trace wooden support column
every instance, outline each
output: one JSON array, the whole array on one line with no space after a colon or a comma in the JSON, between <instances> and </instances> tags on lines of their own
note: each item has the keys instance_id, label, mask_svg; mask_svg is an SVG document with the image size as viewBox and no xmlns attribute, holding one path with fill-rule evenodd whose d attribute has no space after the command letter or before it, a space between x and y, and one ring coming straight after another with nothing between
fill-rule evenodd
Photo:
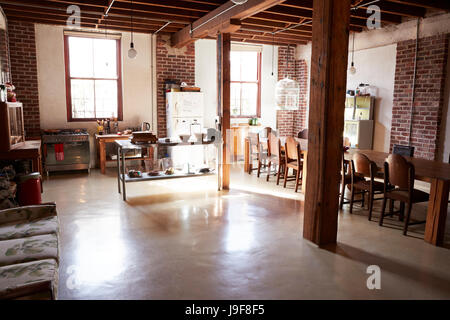
<instances>
[{"instance_id":1,"label":"wooden support column","mask_svg":"<svg viewBox=\"0 0 450 320\"><path fill-rule=\"evenodd\" d=\"M230 69L231 35L228 33L223 33L218 35L217 41L218 89L218 114L221 119L221 130L223 142L222 155L221 159L222 163L220 168L221 170L221 177L220 188L223 190L229 190L230 182L230 164L231 156L230 151L232 147L228 145L233 142L228 140L228 136L227 132L229 132L231 127L230 112L231 78Z\"/></svg>"},{"instance_id":2,"label":"wooden support column","mask_svg":"<svg viewBox=\"0 0 450 320\"><path fill-rule=\"evenodd\" d=\"M313 12L313 20L311 82L311 93L309 113L309 133L308 160L307 164L308 176L306 187L303 237L319 245L336 243L339 205L339 193L340 171L342 156L345 96L347 73L350 8L351 0L314 0Z\"/></svg>"},{"instance_id":3,"label":"wooden support column","mask_svg":"<svg viewBox=\"0 0 450 320\"><path fill-rule=\"evenodd\" d=\"M442 246L445 235L445 229L448 205L450 181L434 179L431 184L430 197L427 214L427 219L424 238L426 242L430 243L437 246Z\"/></svg>"}]
</instances>

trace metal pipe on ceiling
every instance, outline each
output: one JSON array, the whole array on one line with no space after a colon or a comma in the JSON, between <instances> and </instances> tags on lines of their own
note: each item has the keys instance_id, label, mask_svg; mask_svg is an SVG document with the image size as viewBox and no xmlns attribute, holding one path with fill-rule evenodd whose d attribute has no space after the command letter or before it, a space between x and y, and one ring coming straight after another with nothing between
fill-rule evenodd
<instances>
[{"instance_id":1,"label":"metal pipe on ceiling","mask_svg":"<svg viewBox=\"0 0 450 320\"><path fill-rule=\"evenodd\" d=\"M414 68L412 87L412 92L411 103L409 135L408 141L408 145L411 146L413 128L414 114L415 109L416 91L417 74L418 60L419 43L420 31L420 18L418 18L417 21L417 25L415 47Z\"/></svg>"},{"instance_id":2,"label":"metal pipe on ceiling","mask_svg":"<svg viewBox=\"0 0 450 320\"><path fill-rule=\"evenodd\" d=\"M213 20L219 16L229 11L235 7L239 5L238 4L234 4L234 5L217 14L206 21L202 23L194 28L192 28L192 24L191 23L191 27L190 34L191 34L196 30L206 24Z\"/></svg>"},{"instance_id":3,"label":"metal pipe on ceiling","mask_svg":"<svg viewBox=\"0 0 450 320\"><path fill-rule=\"evenodd\" d=\"M275 36L275 34L289 30L296 28L300 26L307 25L312 23L312 20L311 20L309 21L308 21L291 26L286 28L275 31L271 34L274 34Z\"/></svg>"},{"instance_id":4,"label":"metal pipe on ceiling","mask_svg":"<svg viewBox=\"0 0 450 320\"><path fill-rule=\"evenodd\" d=\"M105 12L104 16L107 17L109 13L109 12L111 9L115 1L116 0L111 0L111 1L106 11Z\"/></svg>"},{"instance_id":5,"label":"metal pipe on ceiling","mask_svg":"<svg viewBox=\"0 0 450 320\"><path fill-rule=\"evenodd\" d=\"M378 2L380 2L380 0L376 0L372 1L368 3L364 4L360 4L350 9L352 10L356 10L364 6L369 6Z\"/></svg>"},{"instance_id":6,"label":"metal pipe on ceiling","mask_svg":"<svg viewBox=\"0 0 450 320\"><path fill-rule=\"evenodd\" d=\"M165 28L173 22L169 21L167 23L163 25L160 29L159 29L153 34L156 34L163 30Z\"/></svg>"}]
</instances>

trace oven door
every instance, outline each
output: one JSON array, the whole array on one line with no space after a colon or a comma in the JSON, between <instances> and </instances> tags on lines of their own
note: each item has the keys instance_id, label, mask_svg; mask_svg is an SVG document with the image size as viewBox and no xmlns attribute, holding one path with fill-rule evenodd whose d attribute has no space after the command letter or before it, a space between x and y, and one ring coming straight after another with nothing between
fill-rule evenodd
<instances>
[{"instance_id":1,"label":"oven door","mask_svg":"<svg viewBox=\"0 0 450 320\"><path fill-rule=\"evenodd\" d=\"M45 166L47 171L89 169L90 157L90 149L88 140L81 142L66 142L62 143L63 147L63 157L58 157L56 151L58 143L46 143L46 149Z\"/></svg>"}]
</instances>

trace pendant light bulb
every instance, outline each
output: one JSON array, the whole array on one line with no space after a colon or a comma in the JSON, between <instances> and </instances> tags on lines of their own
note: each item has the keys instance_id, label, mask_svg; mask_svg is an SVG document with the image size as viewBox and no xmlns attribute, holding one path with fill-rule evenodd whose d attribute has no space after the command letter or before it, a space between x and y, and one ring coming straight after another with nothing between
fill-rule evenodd
<instances>
[{"instance_id":1,"label":"pendant light bulb","mask_svg":"<svg viewBox=\"0 0 450 320\"><path fill-rule=\"evenodd\" d=\"M131 59L135 59L137 55L137 52L135 48L134 49L133 28L133 0L131 0L131 14L130 18L131 30L131 37L130 48L128 52L128 57Z\"/></svg>"},{"instance_id":2,"label":"pendant light bulb","mask_svg":"<svg viewBox=\"0 0 450 320\"><path fill-rule=\"evenodd\" d=\"M354 60L355 44L355 33L353 33L353 42L352 55L352 59L351 66L349 70L349 72L353 75L355 75L357 71L357 70L354 64Z\"/></svg>"},{"instance_id":3,"label":"pendant light bulb","mask_svg":"<svg viewBox=\"0 0 450 320\"><path fill-rule=\"evenodd\" d=\"M132 41L130 44L130 48L128 52L128 57L131 59L135 59L137 55L137 51L134 47L134 43Z\"/></svg>"},{"instance_id":4,"label":"pendant light bulb","mask_svg":"<svg viewBox=\"0 0 450 320\"><path fill-rule=\"evenodd\" d=\"M349 70L352 75L356 74L357 71L356 66L355 68L353 61Z\"/></svg>"}]
</instances>

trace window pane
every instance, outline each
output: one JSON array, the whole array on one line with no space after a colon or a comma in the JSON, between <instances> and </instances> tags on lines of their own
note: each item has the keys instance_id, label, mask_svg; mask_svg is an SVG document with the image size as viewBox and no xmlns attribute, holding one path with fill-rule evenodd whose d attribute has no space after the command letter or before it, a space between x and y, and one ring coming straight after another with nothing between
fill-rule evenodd
<instances>
[{"instance_id":1,"label":"window pane","mask_svg":"<svg viewBox=\"0 0 450 320\"><path fill-rule=\"evenodd\" d=\"M117 91L117 80L96 80L95 83L96 114L97 118L106 118L117 117L118 104Z\"/></svg>"},{"instance_id":2,"label":"window pane","mask_svg":"<svg viewBox=\"0 0 450 320\"><path fill-rule=\"evenodd\" d=\"M71 80L72 111L72 118L95 118L94 107L94 80Z\"/></svg>"},{"instance_id":3,"label":"window pane","mask_svg":"<svg viewBox=\"0 0 450 320\"><path fill-rule=\"evenodd\" d=\"M241 97L240 99L241 91L241 84L239 83L231 83L231 116L240 116L240 109Z\"/></svg>"},{"instance_id":4,"label":"window pane","mask_svg":"<svg viewBox=\"0 0 450 320\"><path fill-rule=\"evenodd\" d=\"M241 81L257 81L258 79L258 53L256 52L241 52Z\"/></svg>"},{"instance_id":5,"label":"window pane","mask_svg":"<svg viewBox=\"0 0 450 320\"><path fill-rule=\"evenodd\" d=\"M241 70L241 56L239 51L232 51L230 55L231 57L231 81L241 81L241 74L240 76Z\"/></svg>"},{"instance_id":6,"label":"window pane","mask_svg":"<svg viewBox=\"0 0 450 320\"><path fill-rule=\"evenodd\" d=\"M116 40L104 39L93 39L94 51L94 76L97 78L117 78L117 53L116 55L117 48L117 44Z\"/></svg>"},{"instance_id":7,"label":"window pane","mask_svg":"<svg viewBox=\"0 0 450 320\"><path fill-rule=\"evenodd\" d=\"M257 115L257 105L258 89L258 85L253 83L243 83L242 86L242 115L250 116L254 116Z\"/></svg>"},{"instance_id":8,"label":"window pane","mask_svg":"<svg viewBox=\"0 0 450 320\"><path fill-rule=\"evenodd\" d=\"M69 37L69 49L70 71L70 77L81 77L86 78L93 77L94 64L93 59L93 44L92 39L75 37Z\"/></svg>"}]
</instances>

